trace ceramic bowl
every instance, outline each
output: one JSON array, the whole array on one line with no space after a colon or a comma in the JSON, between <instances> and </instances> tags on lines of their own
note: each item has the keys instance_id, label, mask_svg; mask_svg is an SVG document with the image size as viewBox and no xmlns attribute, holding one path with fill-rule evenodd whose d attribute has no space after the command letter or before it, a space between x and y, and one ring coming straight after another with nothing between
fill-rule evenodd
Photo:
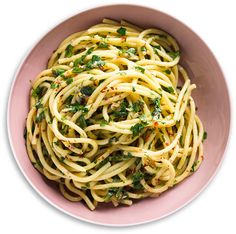
<instances>
[{"instance_id":1,"label":"ceramic bowl","mask_svg":"<svg viewBox=\"0 0 236 234\"><path fill-rule=\"evenodd\" d=\"M133 5L108 5L87 10L76 15L59 24L44 36L32 49L19 68L13 83L9 98L8 115L8 123L9 137L13 153L19 167L28 181L39 194L52 205L64 212L79 219L98 224L108 225L123 226L145 223L150 221L157 220L170 214L184 206L196 197L206 186L215 174L222 160L229 134L230 124L230 103L228 91L224 76L220 67L211 51L198 35L183 23L171 16L157 10L141 6ZM181 55L181 63L189 72L192 82L196 84L198 88L192 92L198 107L198 113L208 134L208 137L204 144L204 160L199 170L194 174L178 185L164 193L160 197L145 199L135 203L131 207L125 206L121 206L116 208L110 207L102 207L94 211L90 211L83 203L72 203L64 198L55 187L46 182L38 172L31 164L26 151L23 135L25 125L25 121L29 108L29 102L30 80L33 80L39 72L45 68L49 57L63 39L74 32L86 29L91 26L100 22L105 17L119 20L124 19L142 27L147 28L153 27L163 29L175 37L180 45Z\"/></svg>"}]
</instances>

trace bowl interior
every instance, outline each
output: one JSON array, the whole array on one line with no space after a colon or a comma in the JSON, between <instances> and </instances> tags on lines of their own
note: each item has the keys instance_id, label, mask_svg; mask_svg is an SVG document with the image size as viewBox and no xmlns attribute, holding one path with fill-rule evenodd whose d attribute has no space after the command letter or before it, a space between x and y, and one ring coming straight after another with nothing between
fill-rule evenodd
<instances>
[{"instance_id":1,"label":"bowl interior","mask_svg":"<svg viewBox=\"0 0 236 234\"><path fill-rule=\"evenodd\" d=\"M15 80L10 97L8 117L9 133L13 151L16 159L21 169L28 180L38 192L52 204L69 214L75 217L92 222L110 225L129 225L138 223L142 223L160 218L169 214L191 201L205 186L213 176L221 161L226 145L228 137L230 124L230 107L228 93L224 78L221 70L212 53L202 40L192 31L182 23L170 16L156 10L138 6L128 5L113 5L100 7L80 13L60 24L43 37L33 49L27 57L21 66ZM40 174L34 169L29 160L26 152L23 134L25 125L25 121L28 111L28 104L30 85L30 81L34 79L39 72L45 68L49 57L61 41L70 34L87 28L101 21L104 17L116 19L125 19L133 23L146 28L154 27L163 29L174 36L177 40L180 46L181 54L181 64L185 66L190 73L192 82L196 84L197 88L193 94L198 107L198 114L202 120L205 128L208 134L208 138L204 145L204 162L198 171L193 175L177 186L166 192L158 198L141 200L130 207L123 206L116 208L104 207L92 212L83 204L70 202L63 198L58 191L43 180Z\"/></svg>"}]
</instances>

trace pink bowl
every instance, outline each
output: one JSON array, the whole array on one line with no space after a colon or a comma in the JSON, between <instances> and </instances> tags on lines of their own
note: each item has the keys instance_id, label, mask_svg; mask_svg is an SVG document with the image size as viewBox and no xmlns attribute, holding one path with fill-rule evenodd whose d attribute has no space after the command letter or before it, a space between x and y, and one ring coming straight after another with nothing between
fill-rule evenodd
<instances>
[{"instance_id":1,"label":"pink bowl","mask_svg":"<svg viewBox=\"0 0 236 234\"><path fill-rule=\"evenodd\" d=\"M157 10L135 5L109 5L88 10L78 14L61 23L43 37L34 47L20 66L13 83L9 99L8 114L8 128L11 145L14 156L22 172L28 181L37 192L46 200L55 207L68 214L79 219L98 224L108 225L123 226L145 223L153 220L157 220L170 214L187 204L203 190L214 175L222 160L229 134L230 122L230 104L228 92L225 80L221 69L212 53L206 45L192 30L182 23L174 18ZM104 17L116 19L124 19L146 28L151 27L155 27L163 29L173 35L180 44L182 57L181 62L187 69L191 75L192 82L196 84L198 88L194 91L194 95L198 108L198 113L208 133L208 138L204 145L204 155L205 159L199 170L193 175L177 186L166 192L158 198L145 199L136 203L130 207L123 206L116 208L104 207L92 212L83 203L73 203L67 200L52 186L46 182L30 163L27 155L23 133L28 110L28 106L30 83L41 70L45 69L46 64L49 57L61 41L70 34L87 28L101 21Z\"/></svg>"}]
</instances>

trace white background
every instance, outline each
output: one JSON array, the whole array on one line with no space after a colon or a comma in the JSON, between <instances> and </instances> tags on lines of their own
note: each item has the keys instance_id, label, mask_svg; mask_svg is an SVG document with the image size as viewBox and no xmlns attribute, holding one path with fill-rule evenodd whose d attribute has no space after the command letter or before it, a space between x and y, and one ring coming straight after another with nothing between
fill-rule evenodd
<instances>
[{"instance_id":1,"label":"white background","mask_svg":"<svg viewBox=\"0 0 236 234\"><path fill-rule=\"evenodd\" d=\"M126 1L100 0L46 0L31 1L23 0L2 0L0 4L0 109L1 113L0 126L0 222L0 233L84 233L88 232L99 233L152 233L221 233L235 233L236 185L236 167L235 144L236 136L233 125L229 144L225 159L217 175L205 191L190 204L173 215L156 222L129 228L111 228L89 224L75 219L63 214L52 207L37 195L25 180L17 167L12 155L7 138L6 123L6 108L10 85L15 71L24 55L38 39L56 24L79 11L97 4L114 3L121 3ZM236 79L235 75L236 63L236 14L233 0L215 1L208 0L202 1L167 0L163 1L155 0L131 0L126 2L143 4L159 9L172 15L184 22L200 35L213 51L222 67L225 73L231 94L231 100L233 110L236 102Z\"/></svg>"}]
</instances>

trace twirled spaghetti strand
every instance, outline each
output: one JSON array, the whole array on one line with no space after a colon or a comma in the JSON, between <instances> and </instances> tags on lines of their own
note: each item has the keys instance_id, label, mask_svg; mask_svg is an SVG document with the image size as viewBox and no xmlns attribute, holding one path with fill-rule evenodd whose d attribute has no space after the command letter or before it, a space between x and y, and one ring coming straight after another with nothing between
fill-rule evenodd
<instances>
[{"instance_id":1,"label":"twirled spaghetti strand","mask_svg":"<svg viewBox=\"0 0 236 234\"><path fill-rule=\"evenodd\" d=\"M197 169L203 160L203 146L202 141L205 136L202 124L196 113L196 107L190 92L197 87L190 82L187 72L179 64L180 54L178 45L173 37L158 29L142 29L123 21L119 23L105 18L102 24L96 25L82 32L72 34L61 43L48 62L48 68L40 73L33 83L30 98L30 109L26 124L26 144L29 157L36 168L49 179L58 183L61 193L69 200L75 202L83 200L91 210L95 209L99 203L111 202L116 206L121 203L131 205L133 200L158 195L183 180Z\"/></svg>"}]
</instances>

